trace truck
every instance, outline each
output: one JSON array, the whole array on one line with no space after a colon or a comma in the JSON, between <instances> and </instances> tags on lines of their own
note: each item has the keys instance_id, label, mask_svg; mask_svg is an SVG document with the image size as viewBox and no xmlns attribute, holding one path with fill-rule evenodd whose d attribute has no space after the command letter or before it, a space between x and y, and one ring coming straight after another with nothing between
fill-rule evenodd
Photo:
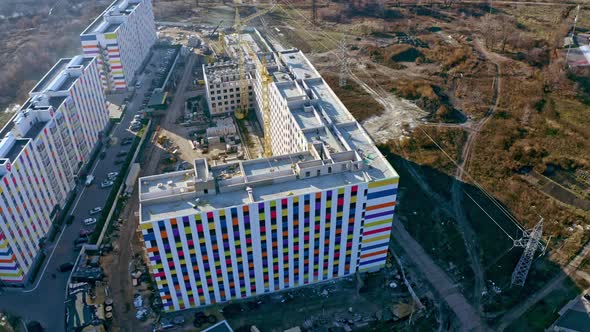
<instances>
[{"instance_id":1,"label":"truck","mask_svg":"<svg viewBox=\"0 0 590 332\"><path fill-rule=\"evenodd\" d=\"M94 175L88 175L86 178L85 184L86 186L90 186L93 182L95 178Z\"/></svg>"}]
</instances>

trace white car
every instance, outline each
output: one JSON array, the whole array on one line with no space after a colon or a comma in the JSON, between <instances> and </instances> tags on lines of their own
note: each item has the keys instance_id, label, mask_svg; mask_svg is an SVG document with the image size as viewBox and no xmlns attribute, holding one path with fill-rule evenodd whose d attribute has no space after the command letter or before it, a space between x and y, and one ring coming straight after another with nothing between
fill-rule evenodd
<instances>
[{"instance_id":1,"label":"white car","mask_svg":"<svg viewBox=\"0 0 590 332\"><path fill-rule=\"evenodd\" d=\"M88 219L84 219L84 221L83 221L85 225L91 225L96 223L97 221L97 219L95 218L86 218Z\"/></svg>"},{"instance_id":2,"label":"white car","mask_svg":"<svg viewBox=\"0 0 590 332\"><path fill-rule=\"evenodd\" d=\"M113 181L119 174L119 172L111 172L107 174L107 176L108 180L109 180Z\"/></svg>"},{"instance_id":3,"label":"white car","mask_svg":"<svg viewBox=\"0 0 590 332\"><path fill-rule=\"evenodd\" d=\"M92 209L89 211L89 215L90 213L91 215L100 213L102 211L102 207L96 207Z\"/></svg>"},{"instance_id":4,"label":"white car","mask_svg":"<svg viewBox=\"0 0 590 332\"><path fill-rule=\"evenodd\" d=\"M90 186L94 180L95 177L92 175L88 175L86 178L85 184L86 186Z\"/></svg>"},{"instance_id":5,"label":"white car","mask_svg":"<svg viewBox=\"0 0 590 332\"><path fill-rule=\"evenodd\" d=\"M113 186L113 181L109 180L105 180L101 182L101 188L107 188Z\"/></svg>"}]
</instances>

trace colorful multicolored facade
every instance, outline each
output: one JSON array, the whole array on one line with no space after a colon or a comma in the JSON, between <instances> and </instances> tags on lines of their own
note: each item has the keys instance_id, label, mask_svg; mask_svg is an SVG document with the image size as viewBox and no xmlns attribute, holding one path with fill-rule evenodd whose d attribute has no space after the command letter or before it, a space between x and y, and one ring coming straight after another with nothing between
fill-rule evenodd
<instances>
[{"instance_id":1,"label":"colorful multicolored facade","mask_svg":"<svg viewBox=\"0 0 590 332\"><path fill-rule=\"evenodd\" d=\"M0 220L0 280L6 284L20 284L26 281L26 276L39 251L39 240L46 235L56 214L65 205L68 195L74 188L77 174L89 157L108 122L108 113L105 96L100 84L98 65L95 58L79 56L71 59L61 59L33 89L30 93L30 98L0 132Z\"/></svg>"},{"instance_id":2,"label":"colorful multicolored facade","mask_svg":"<svg viewBox=\"0 0 590 332\"><path fill-rule=\"evenodd\" d=\"M151 0L116 0L80 35L84 54L97 57L101 76L102 87L107 91L125 90L133 81L137 72L148 55L157 38Z\"/></svg>"},{"instance_id":3,"label":"colorful multicolored facade","mask_svg":"<svg viewBox=\"0 0 590 332\"><path fill-rule=\"evenodd\" d=\"M379 270L386 264L396 201L399 177L371 140L300 50L259 53L274 79L269 88L272 119L270 129L273 157L210 166L206 159L196 159L192 170L145 177L140 179L140 227L145 245L145 254L166 311L179 310L263 294L325 281L359 272ZM255 112L260 115L260 79L258 75L253 83Z\"/></svg>"}]
</instances>

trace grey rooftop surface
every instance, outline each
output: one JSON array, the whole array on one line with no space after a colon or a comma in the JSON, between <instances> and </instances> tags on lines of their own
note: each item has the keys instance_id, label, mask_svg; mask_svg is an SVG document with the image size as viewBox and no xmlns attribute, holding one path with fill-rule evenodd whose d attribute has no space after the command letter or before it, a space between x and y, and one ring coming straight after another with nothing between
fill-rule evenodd
<instances>
[{"instance_id":1,"label":"grey rooftop surface","mask_svg":"<svg viewBox=\"0 0 590 332\"><path fill-rule=\"evenodd\" d=\"M8 160L14 161L18 156L26 145L30 140L31 139L16 139L14 144L11 148L6 154L5 158L10 159Z\"/></svg>"},{"instance_id":2,"label":"grey rooftop surface","mask_svg":"<svg viewBox=\"0 0 590 332\"><path fill-rule=\"evenodd\" d=\"M252 190L254 201L251 201L246 190L240 190L201 196L197 199L183 199L167 202L141 203L141 223L157 221L173 217L211 211L218 209L241 205L251 203L260 202L278 199L290 196L295 196L349 185L361 183L365 181L362 172L346 172L323 176L267 185L262 185L254 186Z\"/></svg>"},{"instance_id":3,"label":"grey rooftop surface","mask_svg":"<svg viewBox=\"0 0 590 332\"><path fill-rule=\"evenodd\" d=\"M296 124L303 133L308 143L308 150L288 155L242 161L210 167L195 163L197 170L183 171L145 177L140 180L141 222L153 222L173 217L251 203L271 200L382 179L399 177L396 172L380 152L362 126L358 123L304 55L299 50L289 50L277 53L283 64L279 71L273 72L274 86L279 92ZM211 184L214 180L214 193L202 191L196 194L195 183Z\"/></svg>"},{"instance_id":4,"label":"grey rooftop surface","mask_svg":"<svg viewBox=\"0 0 590 332\"><path fill-rule=\"evenodd\" d=\"M64 58L59 60L34 87L30 92L40 92L44 90L53 79L67 67L67 65L71 59Z\"/></svg>"},{"instance_id":5,"label":"grey rooftop surface","mask_svg":"<svg viewBox=\"0 0 590 332\"><path fill-rule=\"evenodd\" d=\"M107 22L107 18L110 14L111 10L118 7L120 12L116 16L127 16L131 14L143 0L116 0L108 6L80 35L88 35L114 32L122 24L115 22ZM125 7L123 5L126 3Z\"/></svg>"}]
</instances>

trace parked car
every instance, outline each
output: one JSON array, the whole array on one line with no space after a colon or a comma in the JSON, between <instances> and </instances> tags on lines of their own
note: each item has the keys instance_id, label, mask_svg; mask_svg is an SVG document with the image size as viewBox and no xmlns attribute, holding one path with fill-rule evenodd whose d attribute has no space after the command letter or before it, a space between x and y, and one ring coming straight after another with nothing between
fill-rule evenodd
<instances>
[{"instance_id":1,"label":"parked car","mask_svg":"<svg viewBox=\"0 0 590 332\"><path fill-rule=\"evenodd\" d=\"M119 157L125 156L129 153L128 152L127 150L120 150L122 151L118 152L116 156Z\"/></svg>"},{"instance_id":2,"label":"parked car","mask_svg":"<svg viewBox=\"0 0 590 332\"><path fill-rule=\"evenodd\" d=\"M59 272L64 272L71 271L73 269L74 265L74 263L70 262L66 262L68 263L64 263L59 266L58 269Z\"/></svg>"},{"instance_id":3,"label":"parked car","mask_svg":"<svg viewBox=\"0 0 590 332\"><path fill-rule=\"evenodd\" d=\"M125 138L121 140L121 145L127 145L132 144L133 140L133 138L129 137L127 138Z\"/></svg>"},{"instance_id":4,"label":"parked car","mask_svg":"<svg viewBox=\"0 0 590 332\"><path fill-rule=\"evenodd\" d=\"M101 160L105 158L106 156L106 151L102 151L101 153L100 151L99 157Z\"/></svg>"},{"instance_id":5,"label":"parked car","mask_svg":"<svg viewBox=\"0 0 590 332\"><path fill-rule=\"evenodd\" d=\"M119 174L119 172L111 172L107 174L107 176L108 180L114 181L112 180L116 179Z\"/></svg>"},{"instance_id":6,"label":"parked car","mask_svg":"<svg viewBox=\"0 0 590 332\"><path fill-rule=\"evenodd\" d=\"M124 163L124 159L116 159L114 162L115 165L118 165Z\"/></svg>"},{"instance_id":7,"label":"parked car","mask_svg":"<svg viewBox=\"0 0 590 332\"><path fill-rule=\"evenodd\" d=\"M84 224L88 226L89 225L95 224L97 222L96 218L87 218L83 220ZM97 211L96 213L98 213Z\"/></svg>"},{"instance_id":8,"label":"parked car","mask_svg":"<svg viewBox=\"0 0 590 332\"><path fill-rule=\"evenodd\" d=\"M91 215L99 213L102 211L102 207L96 207L92 209L89 212Z\"/></svg>"},{"instance_id":9,"label":"parked car","mask_svg":"<svg viewBox=\"0 0 590 332\"><path fill-rule=\"evenodd\" d=\"M74 240L74 245L82 244L87 243L89 239L87 238L89 237L81 237Z\"/></svg>"},{"instance_id":10,"label":"parked car","mask_svg":"<svg viewBox=\"0 0 590 332\"><path fill-rule=\"evenodd\" d=\"M94 229L81 229L79 235L82 236L87 236L93 233Z\"/></svg>"},{"instance_id":11,"label":"parked car","mask_svg":"<svg viewBox=\"0 0 590 332\"><path fill-rule=\"evenodd\" d=\"M75 216L73 215L68 215L67 219L66 220L66 224L70 225L71 224L72 224L75 218Z\"/></svg>"},{"instance_id":12,"label":"parked car","mask_svg":"<svg viewBox=\"0 0 590 332\"><path fill-rule=\"evenodd\" d=\"M101 188L107 188L113 186L113 181L109 180L105 180L101 182Z\"/></svg>"}]
</instances>

